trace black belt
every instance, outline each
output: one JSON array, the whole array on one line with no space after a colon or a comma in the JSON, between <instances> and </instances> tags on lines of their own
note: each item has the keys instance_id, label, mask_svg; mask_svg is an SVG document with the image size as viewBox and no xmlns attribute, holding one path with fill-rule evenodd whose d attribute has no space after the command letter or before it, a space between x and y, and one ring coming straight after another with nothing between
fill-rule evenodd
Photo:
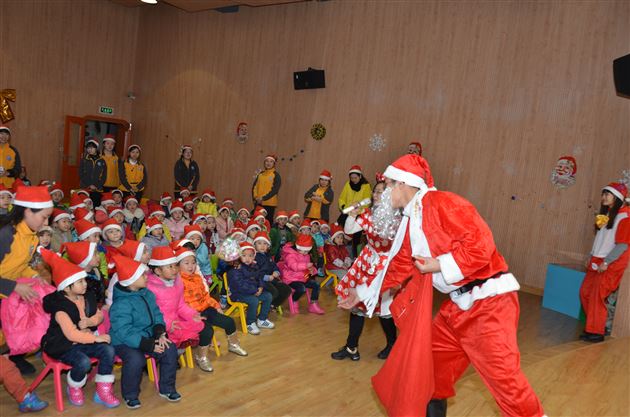
<instances>
[{"instance_id":1,"label":"black belt","mask_svg":"<svg viewBox=\"0 0 630 417\"><path fill-rule=\"evenodd\" d=\"M500 272L488 278L484 279L477 279L466 284L462 286L451 292L456 294L459 295L466 293L472 290L474 287L483 285L488 279L491 279L496 278L506 273L504 272Z\"/></svg>"}]
</instances>

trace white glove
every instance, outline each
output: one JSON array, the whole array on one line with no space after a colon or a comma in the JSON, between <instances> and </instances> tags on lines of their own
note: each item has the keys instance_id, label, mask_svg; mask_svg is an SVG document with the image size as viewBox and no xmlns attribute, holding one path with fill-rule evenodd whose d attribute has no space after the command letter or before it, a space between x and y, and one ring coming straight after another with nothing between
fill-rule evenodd
<instances>
[{"instance_id":1,"label":"white glove","mask_svg":"<svg viewBox=\"0 0 630 417\"><path fill-rule=\"evenodd\" d=\"M340 259L335 259L333 262L334 265L340 268L343 268L344 266L344 262Z\"/></svg>"},{"instance_id":2,"label":"white glove","mask_svg":"<svg viewBox=\"0 0 630 417\"><path fill-rule=\"evenodd\" d=\"M352 259L348 257L346 257L344 263L346 268L349 268L352 264Z\"/></svg>"}]
</instances>

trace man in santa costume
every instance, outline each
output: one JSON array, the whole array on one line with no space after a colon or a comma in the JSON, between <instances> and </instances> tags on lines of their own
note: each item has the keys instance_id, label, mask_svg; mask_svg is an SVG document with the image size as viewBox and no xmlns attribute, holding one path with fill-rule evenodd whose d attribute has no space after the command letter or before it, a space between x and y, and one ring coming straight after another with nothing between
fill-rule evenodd
<instances>
[{"instance_id":1,"label":"man in santa costume","mask_svg":"<svg viewBox=\"0 0 630 417\"><path fill-rule=\"evenodd\" d=\"M520 368L520 355L517 343L517 327L519 315L518 284L495 245L491 231L473 205L458 195L435 190L428 162L418 155L409 154L398 159L384 172L388 185L383 197L383 204L389 201L391 214L403 208L403 218L375 212L375 224L387 234L387 229L399 225L384 272L369 285L357 286L356 297L372 310L382 292L389 291L396 295L390 310L400 331L398 339L385 365L373 379L373 385L390 416L446 416L446 399L455 395L454 386L469 364L473 365L492 394L504 416L539 417L544 414L541 404ZM449 295L431 324L432 287Z\"/></svg>"}]
</instances>

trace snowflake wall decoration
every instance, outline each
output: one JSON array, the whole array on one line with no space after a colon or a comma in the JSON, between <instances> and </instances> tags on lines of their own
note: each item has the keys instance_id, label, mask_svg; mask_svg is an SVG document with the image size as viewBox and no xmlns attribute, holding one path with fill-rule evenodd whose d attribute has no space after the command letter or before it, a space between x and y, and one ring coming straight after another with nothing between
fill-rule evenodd
<instances>
[{"instance_id":1,"label":"snowflake wall decoration","mask_svg":"<svg viewBox=\"0 0 630 417\"><path fill-rule=\"evenodd\" d=\"M378 133L379 134L374 134L369 140L369 146L372 151L376 152L380 152L384 150L387 145L387 141L383 136L382 134Z\"/></svg>"},{"instance_id":2,"label":"snowflake wall decoration","mask_svg":"<svg viewBox=\"0 0 630 417\"><path fill-rule=\"evenodd\" d=\"M622 171L622 178L618 181L626 185L626 187L630 187L630 169L628 169Z\"/></svg>"}]
</instances>

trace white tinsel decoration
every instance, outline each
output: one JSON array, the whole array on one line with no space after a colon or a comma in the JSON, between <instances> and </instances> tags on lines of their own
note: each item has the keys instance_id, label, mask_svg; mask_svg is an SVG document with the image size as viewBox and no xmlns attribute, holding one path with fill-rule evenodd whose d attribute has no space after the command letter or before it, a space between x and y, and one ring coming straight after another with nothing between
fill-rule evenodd
<instances>
[{"instance_id":1,"label":"white tinsel decoration","mask_svg":"<svg viewBox=\"0 0 630 417\"><path fill-rule=\"evenodd\" d=\"M369 140L369 146L372 151L376 151L381 152L387 145L387 141L383 136L382 134L378 133L372 136Z\"/></svg>"},{"instance_id":2,"label":"white tinsel decoration","mask_svg":"<svg viewBox=\"0 0 630 417\"><path fill-rule=\"evenodd\" d=\"M620 181L618 182L625 184L627 188L630 188L630 169L627 169L622 171L622 178L618 180ZM630 195L627 199L626 197L626 203L629 204L630 204Z\"/></svg>"}]
</instances>

